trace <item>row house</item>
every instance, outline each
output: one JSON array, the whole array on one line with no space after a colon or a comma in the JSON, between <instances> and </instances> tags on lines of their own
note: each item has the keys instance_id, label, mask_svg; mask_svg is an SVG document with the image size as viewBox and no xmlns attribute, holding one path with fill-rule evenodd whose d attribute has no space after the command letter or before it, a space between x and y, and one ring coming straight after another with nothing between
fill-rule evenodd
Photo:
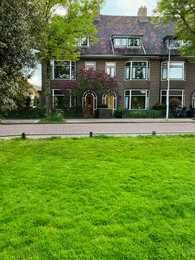
<instances>
[{"instance_id":1,"label":"row house","mask_svg":"<svg viewBox=\"0 0 195 260\"><path fill-rule=\"evenodd\" d=\"M94 21L98 31L97 35L98 41L95 45L90 45L90 40L87 38L81 40L81 53L79 62L65 61L51 61L51 92L54 108L58 108L63 105L64 99L62 92L60 91L67 80L74 79L79 68L85 66L86 68L101 69L117 79L119 86L117 93L112 93L99 95L94 91L87 91L81 96L73 100L70 96L66 106L71 107L80 106L87 111L89 117L95 115L95 112L100 104L107 104L113 111L120 107L128 110L143 109L141 110L151 109L157 103L166 103L168 80L170 84L169 100L176 99L179 101L181 106L191 107L195 107L195 64L190 63L190 57L182 57L177 48L182 46L182 41L172 36L175 25L174 21L165 25L159 24L158 26L153 23L152 18L147 16L147 7L141 7L138 12L138 16L121 16L99 15ZM168 62L170 58L170 64L168 72ZM44 86L44 74L43 76L43 88Z\"/></svg>"}]
</instances>

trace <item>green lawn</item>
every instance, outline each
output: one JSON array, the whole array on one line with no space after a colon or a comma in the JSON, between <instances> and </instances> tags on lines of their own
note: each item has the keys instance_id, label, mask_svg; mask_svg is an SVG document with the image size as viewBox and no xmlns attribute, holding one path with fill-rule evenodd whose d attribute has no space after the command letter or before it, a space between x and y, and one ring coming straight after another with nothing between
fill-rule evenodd
<instances>
[{"instance_id":1,"label":"green lawn","mask_svg":"<svg viewBox=\"0 0 195 260\"><path fill-rule=\"evenodd\" d=\"M195 135L187 136L161 136L121 138L107 137L81 138L55 138L35 140L29 139L0 140L0 260L24 259L41 260L66 259L87 260L130 259L141 260L149 259L176 260L195 259Z\"/></svg>"}]
</instances>

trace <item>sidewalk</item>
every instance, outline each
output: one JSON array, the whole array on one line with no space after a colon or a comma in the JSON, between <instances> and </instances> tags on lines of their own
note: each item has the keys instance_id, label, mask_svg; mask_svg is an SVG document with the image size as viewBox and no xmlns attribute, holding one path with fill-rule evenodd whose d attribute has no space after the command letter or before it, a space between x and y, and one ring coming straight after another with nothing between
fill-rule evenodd
<instances>
[{"instance_id":1,"label":"sidewalk","mask_svg":"<svg viewBox=\"0 0 195 260\"><path fill-rule=\"evenodd\" d=\"M83 124L87 123L88 124L107 123L191 123L195 122L192 118L172 118L167 120L165 119L149 119L145 119L123 118L100 119L98 118L88 118L86 119L66 119L66 123L64 124ZM39 119L4 119L6 120L2 120L0 124L11 124L9 125L16 124L46 124L44 123L39 122ZM57 123L52 123L55 124L59 124Z\"/></svg>"}]
</instances>

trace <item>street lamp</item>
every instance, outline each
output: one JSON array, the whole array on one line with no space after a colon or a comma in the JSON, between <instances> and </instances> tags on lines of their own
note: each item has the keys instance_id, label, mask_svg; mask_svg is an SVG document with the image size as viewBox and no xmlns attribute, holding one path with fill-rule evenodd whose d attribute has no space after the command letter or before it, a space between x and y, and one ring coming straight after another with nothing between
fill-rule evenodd
<instances>
[{"instance_id":1,"label":"street lamp","mask_svg":"<svg viewBox=\"0 0 195 260\"><path fill-rule=\"evenodd\" d=\"M168 57L167 76L167 88L166 103L166 119L168 122L169 114L169 96L170 92L169 94L170 90L170 57L171 51L170 40L169 42L169 50Z\"/></svg>"}]
</instances>

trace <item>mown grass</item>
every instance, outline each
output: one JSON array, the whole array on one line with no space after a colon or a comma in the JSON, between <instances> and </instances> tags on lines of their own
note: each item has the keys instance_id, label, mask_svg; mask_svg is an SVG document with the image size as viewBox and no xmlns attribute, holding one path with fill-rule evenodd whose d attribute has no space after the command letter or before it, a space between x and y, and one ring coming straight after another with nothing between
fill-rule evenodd
<instances>
[{"instance_id":1,"label":"mown grass","mask_svg":"<svg viewBox=\"0 0 195 260\"><path fill-rule=\"evenodd\" d=\"M195 136L159 136L128 138L114 138L108 137L59 139L55 138L34 140L28 139L0 140L0 236L0 260L25 259L41 260L66 259L133 259L137 260L150 259L195 259L195 218Z\"/></svg>"}]
</instances>

